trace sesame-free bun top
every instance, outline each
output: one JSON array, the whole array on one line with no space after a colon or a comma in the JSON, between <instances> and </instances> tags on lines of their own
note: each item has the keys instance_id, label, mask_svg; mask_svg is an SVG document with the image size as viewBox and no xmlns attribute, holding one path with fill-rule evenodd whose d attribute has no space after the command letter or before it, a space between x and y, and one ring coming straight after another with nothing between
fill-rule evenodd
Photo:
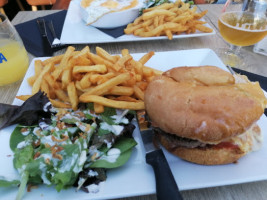
<instances>
[{"instance_id":1,"label":"sesame-free bun top","mask_svg":"<svg viewBox=\"0 0 267 200\"><path fill-rule=\"evenodd\" d=\"M229 73L215 66L202 66L198 67L180 67L174 68L164 73L160 76L155 78L148 86L145 93L145 106L147 113L151 120L154 126L160 127L163 131L183 137L198 140L205 143L216 144L223 140L242 133L248 129L258 120L263 113L267 103L266 99L263 92L260 87L258 82L249 82L247 78L243 76L236 78ZM242 80L237 82L237 79Z\"/></svg>"}]
</instances>

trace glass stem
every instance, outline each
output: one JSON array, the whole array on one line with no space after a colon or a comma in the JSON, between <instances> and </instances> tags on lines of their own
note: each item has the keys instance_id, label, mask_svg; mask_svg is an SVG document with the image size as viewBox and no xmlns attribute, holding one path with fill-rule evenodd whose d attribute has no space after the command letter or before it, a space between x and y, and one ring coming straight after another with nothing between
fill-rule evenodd
<instances>
[{"instance_id":1,"label":"glass stem","mask_svg":"<svg viewBox=\"0 0 267 200\"><path fill-rule=\"evenodd\" d=\"M230 49L233 53L234 51L234 54L238 55L240 52L241 46L232 45L231 43L230 48Z\"/></svg>"}]
</instances>

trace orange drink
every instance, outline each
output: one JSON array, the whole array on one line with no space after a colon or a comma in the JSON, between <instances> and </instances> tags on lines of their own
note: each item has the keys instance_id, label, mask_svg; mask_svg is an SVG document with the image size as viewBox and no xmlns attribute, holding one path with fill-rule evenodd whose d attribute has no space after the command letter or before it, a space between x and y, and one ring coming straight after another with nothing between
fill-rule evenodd
<instances>
[{"instance_id":1,"label":"orange drink","mask_svg":"<svg viewBox=\"0 0 267 200\"><path fill-rule=\"evenodd\" d=\"M27 53L25 49L21 44L21 43L14 40L8 39L0 39L0 86L12 83L17 81L23 78L28 67L29 61Z\"/></svg>"}]
</instances>

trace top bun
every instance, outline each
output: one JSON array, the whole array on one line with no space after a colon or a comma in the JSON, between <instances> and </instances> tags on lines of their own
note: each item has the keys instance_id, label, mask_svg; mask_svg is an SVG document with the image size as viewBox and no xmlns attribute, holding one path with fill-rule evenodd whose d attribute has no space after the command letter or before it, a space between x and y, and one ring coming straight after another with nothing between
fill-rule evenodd
<instances>
[{"instance_id":1,"label":"top bun","mask_svg":"<svg viewBox=\"0 0 267 200\"><path fill-rule=\"evenodd\" d=\"M241 77L238 84L237 79L229 73L219 68L212 66L202 66L200 67L180 67L174 68L164 73L160 76L155 78L148 86L145 93L145 108L154 126L160 127L163 131L183 137L198 140L205 143L216 144L223 140L242 133L251 127L253 123L257 121L263 113L267 103L265 96L258 82L249 82L246 77Z\"/></svg>"}]
</instances>

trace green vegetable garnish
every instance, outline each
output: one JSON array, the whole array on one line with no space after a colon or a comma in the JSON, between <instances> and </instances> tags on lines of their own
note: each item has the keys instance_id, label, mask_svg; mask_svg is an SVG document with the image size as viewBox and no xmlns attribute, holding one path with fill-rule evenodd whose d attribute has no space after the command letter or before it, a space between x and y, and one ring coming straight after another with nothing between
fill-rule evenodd
<instances>
[{"instance_id":1,"label":"green vegetable garnish","mask_svg":"<svg viewBox=\"0 0 267 200\"><path fill-rule=\"evenodd\" d=\"M137 144L133 138L128 136L123 136L125 129L130 130L127 126L130 122L125 116L134 113L131 111L118 111L112 108L105 108L104 113L97 115L93 112L91 104L87 104L85 109L76 111L70 110L57 110L52 114L49 125L46 120L38 124L40 126L24 126L18 125L14 130L10 138L10 147L14 153L14 158L13 162L14 166L18 171L21 177L21 180L8 180L4 177L0 177L0 187L20 186L16 199L20 199L23 197L27 184L45 184L49 186L54 185L57 191L73 186L78 186L77 189L87 186L86 180L91 179L98 183L106 179L105 169L121 167L130 157L133 148Z\"/></svg>"}]
</instances>

